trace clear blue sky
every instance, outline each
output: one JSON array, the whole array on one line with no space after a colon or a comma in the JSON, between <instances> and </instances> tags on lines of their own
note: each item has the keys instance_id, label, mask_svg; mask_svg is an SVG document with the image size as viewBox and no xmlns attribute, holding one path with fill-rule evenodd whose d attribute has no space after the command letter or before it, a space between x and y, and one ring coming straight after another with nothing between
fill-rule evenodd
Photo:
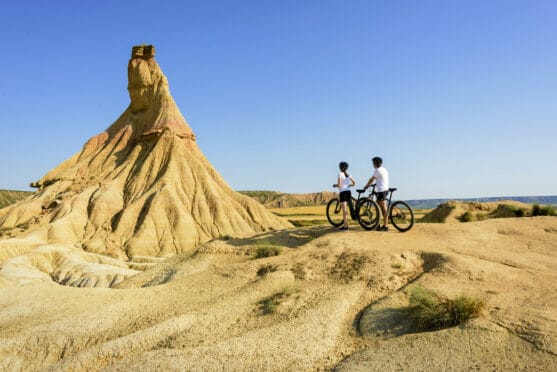
<instances>
[{"instance_id":1,"label":"clear blue sky","mask_svg":"<svg viewBox=\"0 0 557 372\"><path fill-rule=\"evenodd\" d=\"M288 1L21 1L3 2L0 17L0 38L2 46L0 96L0 189L23 189L80 149L86 140L109 126L129 104L126 68L132 44L151 43L157 47L157 60L169 80L172 95L197 136L202 151L233 188L241 190L257 189L299 192L331 190L340 160L346 160L360 186L370 177L372 155L382 156L402 199L427 198L557 194L557 1Z\"/></svg>"}]
</instances>

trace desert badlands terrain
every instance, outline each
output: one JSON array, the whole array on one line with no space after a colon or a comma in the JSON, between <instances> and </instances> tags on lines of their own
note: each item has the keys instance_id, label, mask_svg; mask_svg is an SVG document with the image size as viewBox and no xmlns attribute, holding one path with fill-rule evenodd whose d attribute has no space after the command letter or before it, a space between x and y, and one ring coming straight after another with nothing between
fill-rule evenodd
<instances>
[{"instance_id":1,"label":"desert badlands terrain","mask_svg":"<svg viewBox=\"0 0 557 372\"><path fill-rule=\"evenodd\" d=\"M0 210L0 370L367 370L413 370L432 371L461 370L557 370L557 217L487 218L464 223L455 218L472 207L457 203L434 210L407 233L366 231L354 225L346 232L318 222L295 228L284 216L294 212L273 213L253 199L233 191L201 153L191 130L170 95L167 81L155 60L153 46L135 46L128 67L130 106L107 130L87 141L82 150L34 183L38 192ZM453 327L428 332L416 332L405 313L412 289L419 286L452 298L463 295L481 299L485 304L480 316ZM475 205L474 213L502 217L505 207Z\"/></svg>"},{"instance_id":2,"label":"desert badlands terrain","mask_svg":"<svg viewBox=\"0 0 557 372\"><path fill-rule=\"evenodd\" d=\"M147 269L112 288L81 288L59 285L55 280L29 283L3 280L0 292L0 366L7 370L97 370L105 368L115 370L307 370L337 368L341 370L554 370L557 366L557 264L556 253L557 217L499 219L461 224L418 224L409 233L363 231L355 228L347 233L325 226L265 232L245 239L217 239L204 244L192 253L180 254L159 263L153 258L144 258ZM486 308L482 316L457 327L426 333L407 333L399 310L408 304L408 284L422 286L453 296L464 293L486 298ZM52 245L37 249L33 256L19 259L23 267L31 264L53 274L70 263ZM258 246L283 246L281 255L255 259L253 252ZM261 302L282 293L284 297L274 312L266 314ZM2 271L19 270L17 259L3 262Z\"/></svg>"}]
</instances>

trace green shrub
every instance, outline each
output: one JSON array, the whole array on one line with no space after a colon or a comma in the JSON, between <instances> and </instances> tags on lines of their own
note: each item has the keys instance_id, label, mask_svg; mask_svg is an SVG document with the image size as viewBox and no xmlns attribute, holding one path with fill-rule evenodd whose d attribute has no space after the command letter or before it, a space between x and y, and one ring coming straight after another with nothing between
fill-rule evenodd
<instances>
[{"instance_id":1,"label":"green shrub","mask_svg":"<svg viewBox=\"0 0 557 372\"><path fill-rule=\"evenodd\" d=\"M282 247L269 245L260 245L262 246L257 246L256 250L255 248L254 256L256 259L260 258L264 258L268 257L277 256L282 252Z\"/></svg>"},{"instance_id":2,"label":"green shrub","mask_svg":"<svg viewBox=\"0 0 557 372\"><path fill-rule=\"evenodd\" d=\"M516 217L524 217L525 215L525 210L517 207L518 208L514 208L512 211Z\"/></svg>"},{"instance_id":3,"label":"green shrub","mask_svg":"<svg viewBox=\"0 0 557 372\"><path fill-rule=\"evenodd\" d=\"M433 291L418 286L411 289L409 305L406 311L407 316L410 318L416 331L429 331L436 330L458 325L468 320L479 316L486 304L483 300L462 295L454 299L450 299L440 295Z\"/></svg>"},{"instance_id":4,"label":"green shrub","mask_svg":"<svg viewBox=\"0 0 557 372\"><path fill-rule=\"evenodd\" d=\"M532 207L532 216L555 216L557 215L557 211L555 207L551 205L541 206L538 204L534 204Z\"/></svg>"},{"instance_id":5,"label":"green shrub","mask_svg":"<svg viewBox=\"0 0 557 372\"><path fill-rule=\"evenodd\" d=\"M277 270L277 267L274 265L269 264L267 265L261 265L257 272L257 276L264 276L271 272L273 272Z\"/></svg>"},{"instance_id":6,"label":"green shrub","mask_svg":"<svg viewBox=\"0 0 557 372\"><path fill-rule=\"evenodd\" d=\"M474 216L471 211L467 211L460 216L460 221L463 222L470 222L474 220Z\"/></svg>"}]
</instances>

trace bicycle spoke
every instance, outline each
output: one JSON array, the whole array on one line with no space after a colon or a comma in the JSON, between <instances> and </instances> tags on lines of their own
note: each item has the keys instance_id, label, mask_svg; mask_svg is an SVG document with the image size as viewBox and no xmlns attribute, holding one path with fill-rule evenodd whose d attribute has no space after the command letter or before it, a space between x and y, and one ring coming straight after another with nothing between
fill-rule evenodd
<instances>
[{"instance_id":1,"label":"bicycle spoke","mask_svg":"<svg viewBox=\"0 0 557 372\"><path fill-rule=\"evenodd\" d=\"M358 216L358 221L361 227L367 230L371 230L375 228L379 222L379 209L377 203L370 199L363 199L358 203L357 210Z\"/></svg>"},{"instance_id":2,"label":"bicycle spoke","mask_svg":"<svg viewBox=\"0 0 557 372\"><path fill-rule=\"evenodd\" d=\"M326 211L327 218L329 222L333 226L337 227L343 224L343 216L341 204L338 198L333 198L335 199L330 200L327 206Z\"/></svg>"},{"instance_id":3,"label":"bicycle spoke","mask_svg":"<svg viewBox=\"0 0 557 372\"><path fill-rule=\"evenodd\" d=\"M408 231L413 225L414 221L414 215L412 210L409 205L402 201L394 202L389 213L391 222L396 229L402 232Z\"/></svg>"}]
</instances>

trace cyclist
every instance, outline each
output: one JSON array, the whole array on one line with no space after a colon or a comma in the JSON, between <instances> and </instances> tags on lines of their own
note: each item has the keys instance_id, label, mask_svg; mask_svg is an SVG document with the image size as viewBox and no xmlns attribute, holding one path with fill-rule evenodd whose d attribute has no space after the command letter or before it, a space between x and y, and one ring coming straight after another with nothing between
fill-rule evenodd
<instances>
[{"instance_id":1,"label":"cyclist","mask_svg":"<svg viewBox=\"0 0 557 372\"><path fill-rule=\"evenodd\" d=\"M347 172L348 167L349 167L348 163L343 161L344 162L340 162L339 167L340 171L338 175L337 183L332 186L339 188L339 198L341 203L343 214L343 225L339 228L342 230L348 230L347 209L347 203L350 203L350 207L352 210L351 198L351 194L350 187L355 186L355 180Z\"/></svg>"},{"instance_id":2,"label":"cyclist","mask_svg":"<svg viewBox=\"0 0 557 372\"><path fill-rule=\"evenodd\" d=\"M373 166L375 170L372 176L367 183L365 187L366 189L372 185L375 180L376 185L376 189L377 201L381 209L383 217L384 222L383 226L378 226L377 230L384 231L388 231L388 222L386 200L389 190L389 175L387 169L382 166L383 160L379 157L374 157L372 160Z\"/></svg>"}]
</instances>

